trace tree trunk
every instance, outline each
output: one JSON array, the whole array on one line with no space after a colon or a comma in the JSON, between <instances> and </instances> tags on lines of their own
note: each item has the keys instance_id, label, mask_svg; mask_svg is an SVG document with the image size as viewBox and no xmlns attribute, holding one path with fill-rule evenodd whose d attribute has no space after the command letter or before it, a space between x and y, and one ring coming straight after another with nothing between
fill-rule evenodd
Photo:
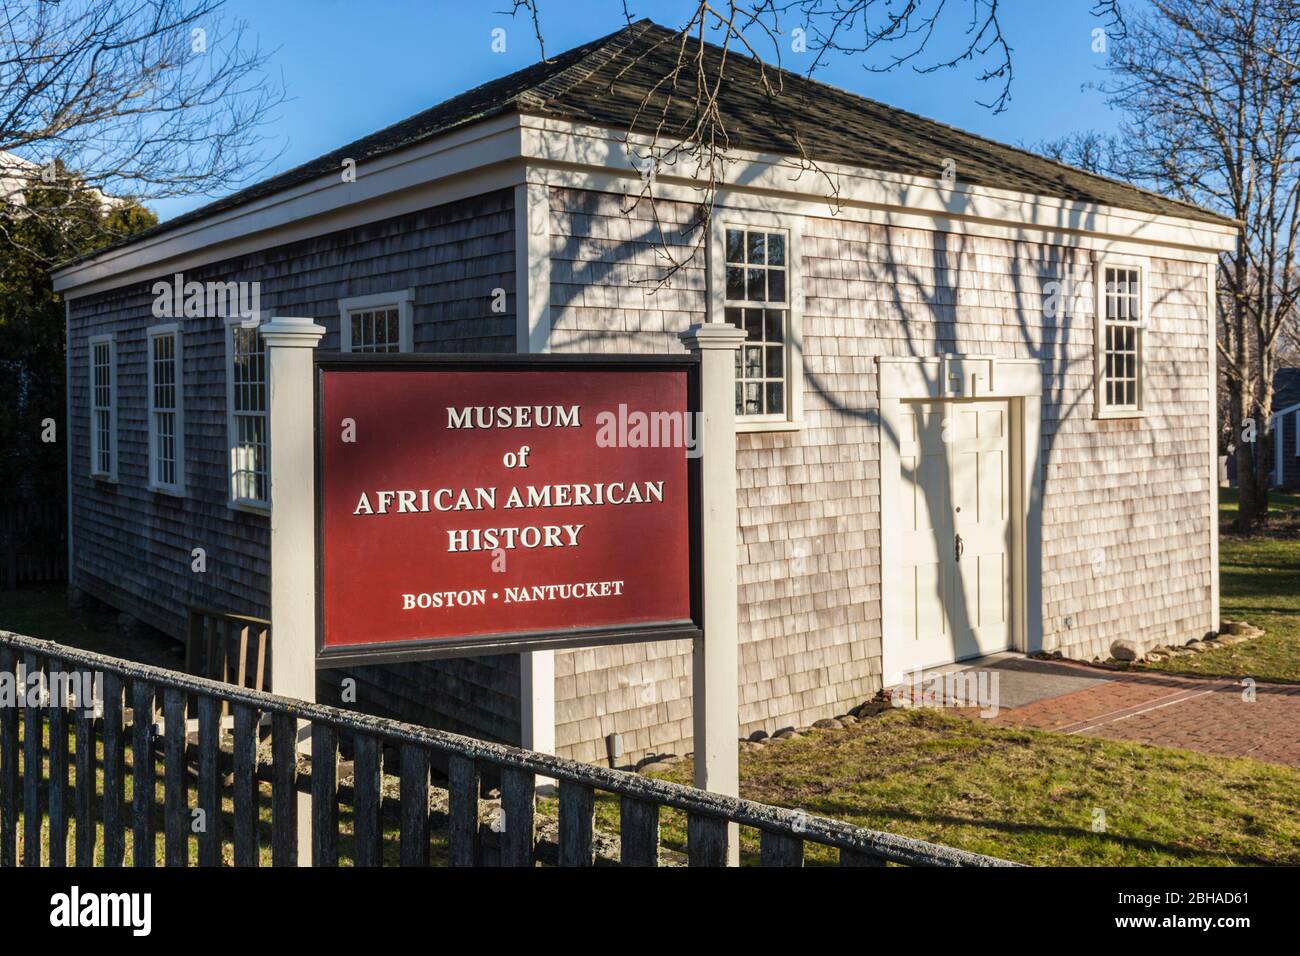
<instances>
[{"instance_id":1,"label":"tree trunk","mask_svg":"<svg viewBox=\"0 0 1300 956\"><path fill-rule=\"evenodd\" d=\"M1234 436L1239 507L1236 528L1239 533L1248 534L1254 531L1266 517L1268 505L1268 447L1266 437L1266 422L1261 421L1250 390L1239 387L1230 388Z\"/></svg>"},{"instance_id":2,"label":"tree trunk","mask_svg":"<svg viewBox=\"0 0 1300 956\"><path fill-rule=\"evenodd\" d=\"M1250 534L1265 516L1267 509L1267 491L1259 477L1256 464L1261 454L1260 443L1237 442L1236 453L1239 508L1236 530L1244 534Z\"/></svg>"}]
</instances>

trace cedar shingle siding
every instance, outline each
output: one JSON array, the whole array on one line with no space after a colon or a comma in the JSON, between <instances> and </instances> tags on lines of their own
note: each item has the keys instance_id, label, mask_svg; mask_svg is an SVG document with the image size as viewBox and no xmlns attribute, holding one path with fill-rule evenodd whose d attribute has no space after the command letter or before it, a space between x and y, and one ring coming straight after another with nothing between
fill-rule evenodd
<instances>
[{"instance_id":1,"label":"cedar shingle siding","mask_svg":"<svg viewBox=\"0 0 1300 956\"><path fill-rule=\"evenodd\" d=\"M1038 359L1043 365L1042 441L1044 646L1077 657L1109 656L1110 642L1122 637L1147 647L1202 637L1210 629L1208 343L1204 265L1152 258L1150 270L1151 326L1147 341L1147 417L1100 422L1093 418L1094 335L1090 255L1084 250L811 217L803 219L804 425L796 432L745 434L738 438L741 732L809 724L868 698L881 688L880 461L874 357L967 353ZM557 351L679 349L674 333L705 316L703 265L686 269L661 291L644 282L657 260L654 222L641 208L626 216L627 200L608 194L552 189L552 340ZM585 761L601 758L604 734L620 732L629 761L649 751L685 751L691 747L690 647L663 643L556 652L558 751ZM1072 275L1082 290L1060 329L1043 315L1044 283ZM689 206L665 203L659 212L666 228L692 220Z\"/></svg>"},{"instance_id":2,"label":"cedar shingle siding","mask_svg":"<svg viewBox=\"0 0 1300 956\"><path fill-rule=\"evenodd\" d=\"M198 605L230 613L269 617L269 530L267 517L229 509L225 337L220 319L182 318L182 331L187 497L173 498L148 491L146 329L167 320L152 317L152 281L71 301L70 322L74 562L70 583L174 637L182 634L186 607ZM184 281L259 281L262 316L310 316L328 329L319 348L337 351L339 298L414 287L414 348L428 352L509 352L515 348L513 192L502 191L185 271ZM518 738L517 664L512 658L393 667L380 676L374 669L358 670L359 707L398 711L417 719L442 719L454 728L509 740ZM116 337L118 378L118 483L110 484L89 478L88 399L88 338L109 331ZM191 572L192 548L206 549L207 572ZM507 312L491 312L492 289L506 289ZM459 701L456 713L439 714L439 701Z\"/></svg>"}]
</instances>

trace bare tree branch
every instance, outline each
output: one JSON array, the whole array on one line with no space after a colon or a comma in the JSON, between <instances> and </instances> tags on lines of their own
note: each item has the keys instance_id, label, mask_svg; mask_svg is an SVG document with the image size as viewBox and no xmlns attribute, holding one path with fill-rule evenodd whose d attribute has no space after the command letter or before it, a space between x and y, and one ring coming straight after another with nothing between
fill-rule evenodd
<instances>
[{"instance_id":1,"label":"bare tree branch","mask_svg":"<svg viewBox=\"0 0 1300 956\"><path fill-rule=\"evenodd\" d=\"M222 15L223 0L31 0L0 7L0 234L15 242L17 231L7 226L18 216L60 216L60 202L46 208L26 202L26 186L36 182L46 188L90 191L136 201L225 192L254 178L273 159L259 155L269 114L283 98L283 86L266 75L266 57L243 23ZM83 250L71 244L58 252L63 259ZM97 246L116 236L100 235L92 243Z\"/></svg>"},{"instance_id":2,"label":"bare tree branch","mask_svg":"<svg viewBox=\"0 0 1300 956\"><path fill-rule=\"evenodd\" d=\"M1012 79L1012 49L1003 31L998 0L696 0L685 23L650 53L671 52L671 63L642 98L624 140L629 162L642 173L643 187L629 202L649 201L664 269L655 284L668 284L678 271L699 260L721 178L734 161L728 121L720 105L728 63L739 57L752 60L763 95L772 99L783 95L783 51L811 54L799 71L810 77L837 55L857 58L868 71L887 72L905 65L922 74L978 63L977 83L993 85L997 93L986 106L998 113L1009 104ZM674 175L697 187L697 218L681 232L691 235L689 243L665 233L654 199L657 178ZM790 164L791 177L812 175L825 185L826 198L833 209L839 205L838 185L808 152L804 130L786 129L796 150ZM1095 0L1091 10L1115 37L1122 35L1125 23L1117 0ZM528 16L542 46L541 0L515 0L508 17ZM622 2L624 20L633 22L628 0ZM626 69L636 69L649 54L641 54Z\"/></svg>"},{"instance_id":3,"label":"bare tree branch","mask_svg":"<svg viewBox=\"0 0 1300 956\"><path fill-rule=\"evenodd\" d=\"M522 12L526 12L531 21L539 48L539 59L543 62L548 62L545 52L544 38L541 29L538 6L538 0L513 0L513 5L511 9L503 14L515 18ZM624 13L627 17L626 0L624 0Z\"/></svg>"},{"instance_id":4,"label":"bare tree branch","mask_svg":"<svg viewBox=\"0 0 1300 956\"><path fill-rule=\"evenodd\" d=\"M1137 15L1126 39L1112 47L1112 80L1104 86L1113 104L1125 112L1119 161L1135 180L1222 212L1242 222L1237 250L1220 256L1218 354L1226 380L1242 493L1241 521L1247 528L1266 511L1269 425L1273 395L1273 377L1285 329L1294 329L1300 304L1300 272L1295 261L1300 230L1300 10L1295 0L1153 0L1151 11ZM1242 441L1243 425L1253 422L1258 441Z\"/></svg>"}]
</instances>

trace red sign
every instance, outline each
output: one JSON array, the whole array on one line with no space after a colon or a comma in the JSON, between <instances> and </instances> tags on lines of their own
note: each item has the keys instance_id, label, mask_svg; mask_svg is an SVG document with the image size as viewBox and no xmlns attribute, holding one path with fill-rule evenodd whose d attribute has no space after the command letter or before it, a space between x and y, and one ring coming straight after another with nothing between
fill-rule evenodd
<instances>
[{"instance_id":1,"label":"red sign","mask_svg":"<svg viewBox=\"0 0 1300 956\"><path fill-rule=\"evenodd\" d=\"M621 363L476 362L380 360L367 356L360 361L327 358L318 363L318 469L320 646L322 659L389 653L390 658L446 656L450 648L516 650L540 638L552 645L660 637L664 629L692 628L692 470L697 432L689 401L694 366L685 362Z\"/></svg>"}]
</instances>

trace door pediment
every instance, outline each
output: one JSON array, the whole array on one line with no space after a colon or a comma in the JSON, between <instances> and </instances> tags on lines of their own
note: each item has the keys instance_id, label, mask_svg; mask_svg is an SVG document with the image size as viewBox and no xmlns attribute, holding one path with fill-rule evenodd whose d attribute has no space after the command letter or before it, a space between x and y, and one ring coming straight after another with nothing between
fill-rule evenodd
<instances>
[{"instance_id":1,"label":"door pediment","mask_svg":"<svg viewBox=\"0 0 1300 956\"><path fill-rule=\"evenodd\" d=\"M879 376L881 398L905 400L936 399L1009 398L1042 395L1042 366L1037 360L979 355L949 353L931 358L878 356L876 360Z\"/></svg>"}]
</instances>

